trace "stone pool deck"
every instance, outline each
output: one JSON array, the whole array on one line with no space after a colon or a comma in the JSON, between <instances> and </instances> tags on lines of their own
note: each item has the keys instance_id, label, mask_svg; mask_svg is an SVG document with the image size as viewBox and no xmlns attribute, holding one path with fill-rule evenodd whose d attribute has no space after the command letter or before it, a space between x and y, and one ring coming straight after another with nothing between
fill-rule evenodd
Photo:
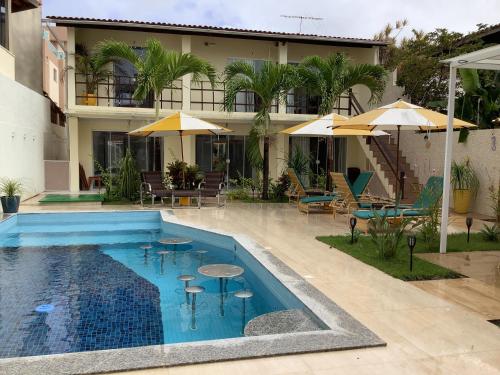
<instances>
[{"instance_id":1,"label":"stone pool deck","mask_svg":"<svg viewBox=\"0 0 500 375\"><path fill-rule=\"evenodd\" d=\"M345 254L315 240L315 236L344 233L347 225L345 218L340 217L334 221L330 215L302 215L293 206L272 204L229 204L226 208L178 209L174 211L176 216L184 222L224 231L242 234L252 238L339 305L387 343L387 347L264 358L145 370L125 373L137 375L239 374L288 374L292 375L371 374L500 374L500 330L486 320L484 316L443 298L429 293L411 284L393 278ZM33 204L22 205L22 211L39 211L38 207ZM106 206L106 210L130 209L132 207ZM53 210L72 210L71 207L53 207Z\"/></svg>"}]
</instances>

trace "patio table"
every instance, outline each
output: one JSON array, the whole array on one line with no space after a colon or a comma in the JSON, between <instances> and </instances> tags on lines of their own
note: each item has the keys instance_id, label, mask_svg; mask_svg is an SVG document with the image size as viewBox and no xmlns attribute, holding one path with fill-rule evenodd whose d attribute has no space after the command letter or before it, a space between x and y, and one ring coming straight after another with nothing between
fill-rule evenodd
<instances>
[{"instance_id":1,"label":"patio table","mask_svg":"<svg viewBox=\"0 0 500 375\"><path fill-rule=\"evenodd\" d=\"M220 315L224 317L224 292L227 291L227 279L239 276L245 272L243 268L235 265L227 264L209 264L198 268L198 272L203 275L214 278L219 278L220 308ZM223 287L224 281L225 283L225 287Z\"/></svg>"}]
</instances>

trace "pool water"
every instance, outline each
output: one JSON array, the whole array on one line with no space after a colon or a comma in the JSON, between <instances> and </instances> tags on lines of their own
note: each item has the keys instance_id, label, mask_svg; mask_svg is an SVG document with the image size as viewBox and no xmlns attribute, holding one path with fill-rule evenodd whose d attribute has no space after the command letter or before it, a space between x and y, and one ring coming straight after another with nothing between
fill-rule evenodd
<instances>
[{"instance_id":1,"label":"pool water","mask_svg":"<svg viewBox=\"0 0 500 375\"><path fill-rule=\"evenodd\" d=\"M241 337L245 322L260 315L281 310L300 309L314 318L308 309L245 249L231 237L221 235L163 222L159 212L101 213L19 214L0 223L0 358L74 352ZM220 299L219 280L201 275L197 270L202 265L219 263L237 265L245 269L242 275L228 280L227 288L223 293L224 316L220 312ZM204 291L197 295L193 329L191 297L187 300L183 282L176 279L181 273L196 276L191 285L203 286ZM188 236L193 242L183 245L161 245L159 239ZM246 311L243 317L242 300L233 295L239 290L251 290L254 294L246 303ZM158 251L171 251L162 257ZM142 245L150 245L151 249L142 249Z\"/></svg>"}]
</instances>

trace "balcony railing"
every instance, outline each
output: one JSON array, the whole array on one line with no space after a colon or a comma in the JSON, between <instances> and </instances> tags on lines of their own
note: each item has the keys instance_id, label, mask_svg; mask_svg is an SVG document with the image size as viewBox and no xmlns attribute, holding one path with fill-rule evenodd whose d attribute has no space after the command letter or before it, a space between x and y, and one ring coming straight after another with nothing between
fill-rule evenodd
<instances>
[{"instance_id":1,"label":"balcony railing","mask_svg":"<svg viewBox=\"0 0 500 375\"><path fill-rule=\"evenodd\" d=\"M76 104L88 104L100 106L117 107L125 107L154 108L154 97L152 92L143 100L134 100L133 94L137 86L135 77L110 74L107 78L99 83L95 92L95 98L90 99L86 94L86 88L87 84L85 74L75 74ZM172 87L166 87L162 92L160 96L160 107L163 109L176 109L180 110L182 107L182 81L176 81ZM95 103L91 102L95 99Z\"/></svg>"},{"instance_id":2,"label":"balcony railing","mask_svg":"<svg viewBox=\"0 0 500 375\"><path fill-rule=\"evenodd\" d=\"M319 110L320 98L319 96L312 95L305 93L303 89L297 89L295 90L291 90L287 95L287 103L286 110L288 114L318 114ZM352 110L351 91L339 97L333 107L333 112L346 114L347 115L351 115Z\"/></svg>"},{"instance_id":3,"label":"balcony railing","mask_svg":"<svg viewBox=\"0 0 500 375\"><path fill-rule=\"evenodd\" d=\"M191 85L191 109L194 110L217 111L224 111L224 104L225 86L224 82L216 82L213 87L208 81L202 81L195 83L194 81ZM259 98L253 92L247 91L242 91L237 94L233 110L235 112L257 112L259 107ZM271 106L271 113L278 113L278 105L276 100Z\"/></svg>"},{"instance_id":4,"label":"balcony railing","mask_svg":"<svg viewBox=\"0 0 500 375\"><path fill-rule=\"evenodd\" d=\"M86 75L77 73L75 77L76 95L76 104L115 107L154 108L154 98L152 92L143 100L134 100L133 94L137 86L135 77L111 74L98 84L94 96L90 98L86 95ZM224 82L216 82L213 87L208 81L191 82L190 94L191 98L191 110L212 111L224 111L224 104L225 86ZM319 97L309 95L301 89L291 90L287 96L286 113L291 114L317 114L319 109ZM160 109L182 110L182 81L177 80L172 87L166 87L162 92L160 98ZM232 112L258 112L260 102L257 95L250 91L243 91L238 93ZM354 105L351 91L340 97L334 105L334 112L350 115L352 114ZM278 113L278 104L276 100L271 105L271 113Z\"/></svg>"}]
</instances>

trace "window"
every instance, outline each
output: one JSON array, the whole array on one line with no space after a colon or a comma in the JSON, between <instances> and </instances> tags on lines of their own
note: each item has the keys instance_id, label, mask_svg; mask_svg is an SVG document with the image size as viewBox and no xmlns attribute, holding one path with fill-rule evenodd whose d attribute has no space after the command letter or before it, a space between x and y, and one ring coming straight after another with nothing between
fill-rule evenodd
<instances>
[{"instance_id":1,"label":"window","mask_svg":"<svg viewBox=\"0 0 500 375\"><path fill-rule=\"evenodd\" d=\"M0 0L0 45L6 48L8 47L7 42L8 44L8 37L7 32L8 34L7 25L7 1L9 0Z\"/></svg>"},{"instance_id":2,"label":"window","mask_svg":"<svg viewBox=\"0 0 500 375\"><path fill-rule=\"evenodd\" d=\"M235 104L234 112L255 112L258 110L260 98L252 92L247 91L237 92ZM237 58L228 58L228 63L232 63L238 61L242 61L247 63L253 66L255 71L260 71L263 67L265 60L256 60Z\"/></svg>"},{"instance_id":3,"label":"window","mask_svg":"<svg viewBox=\"0 0 500 375\"><path fill-rule=\"evenodd\" d=\"M57 69L55 68L53 68L53 78L54 82L57 82Z\"/></svg>"},{"instance_id":4,"label":"window","mask_svg":"<svg viewBox=\"0 0 500 375\"><path fill-rule=\"evenodd\" d=\"M113 71L115 86L115 106L120 107L133 107L152 108L154 99L152 91L145 100L139 101L133 99L133 94L136 88L136 80L137 72L135 66L128 61L120 58L119 60L115 61L113 67ZM144 48L134 47L133 48L137 54L142 55L145 53Z\"/></svg>"}]
</instances>

